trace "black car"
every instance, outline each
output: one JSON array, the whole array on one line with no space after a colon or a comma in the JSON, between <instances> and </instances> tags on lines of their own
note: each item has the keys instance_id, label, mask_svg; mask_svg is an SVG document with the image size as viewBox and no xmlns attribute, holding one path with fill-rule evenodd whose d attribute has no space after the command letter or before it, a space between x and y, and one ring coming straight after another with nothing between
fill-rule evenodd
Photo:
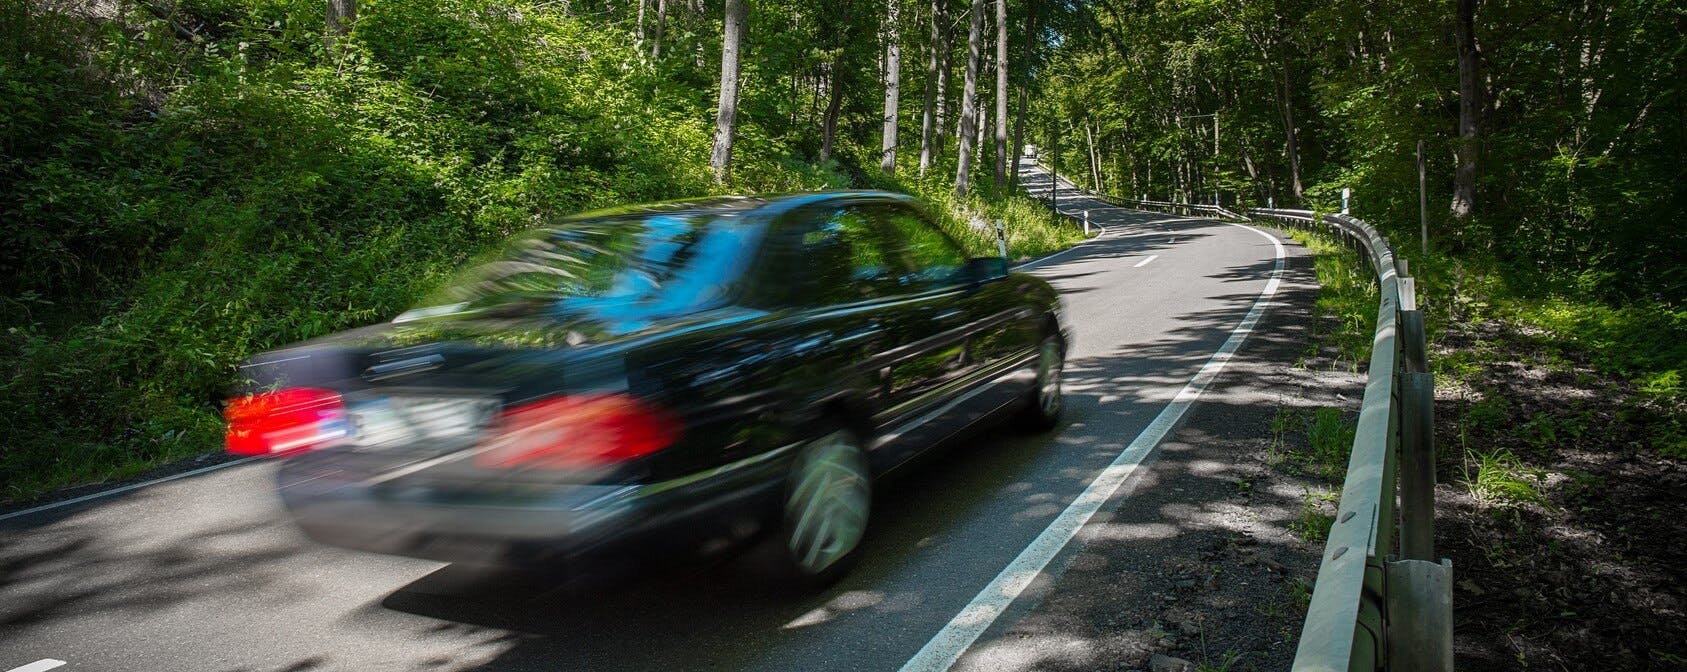
<instances>
[{"instance_id":1,"label":"black car","mask_svg":"<svg viewBox=\"0 0 1687 672\"><path fill-rule=\"evenodd\" d=\"M878 192L836 192L765 198L725 198L677 202L577 216L518 235L497 255L472 267L421 306L385 323L265 353L242 367L250 384L226 408L230 452L283 456L278 492L307 536L334 545L424 558L481 563L559 563L627 551L632 544L719 529L775 531L781 566L799 580L824 581L844 571L868 523L874 479L972 424L1012 414L1029 427L1052 428L1062 409L1060 374L1067 340L1056 292L1043 280L1008 271L1004 258L968 258L910 197Z\"/></svg>"}]
</instances>

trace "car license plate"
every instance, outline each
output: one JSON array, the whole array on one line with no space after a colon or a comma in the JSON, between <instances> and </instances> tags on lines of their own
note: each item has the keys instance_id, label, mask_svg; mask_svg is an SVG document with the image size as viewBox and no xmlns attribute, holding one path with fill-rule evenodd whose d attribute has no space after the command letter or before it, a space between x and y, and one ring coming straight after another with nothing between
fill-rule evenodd
<instances>
[{"instance_id":1,"label":"car license plate","mask_svg":"<svg viewBox=\"0 0 1687 672\"><path fill-rule=\"evenodd\" d=\"M348 415L352 426L351 439L354 444L367 447L391 447L403 444L446 441L455 442L473 440L495 416L500 403L495 399L480 397L420 396L406 395L372 398L349 404Z\"/></svg>"}]
</instances>

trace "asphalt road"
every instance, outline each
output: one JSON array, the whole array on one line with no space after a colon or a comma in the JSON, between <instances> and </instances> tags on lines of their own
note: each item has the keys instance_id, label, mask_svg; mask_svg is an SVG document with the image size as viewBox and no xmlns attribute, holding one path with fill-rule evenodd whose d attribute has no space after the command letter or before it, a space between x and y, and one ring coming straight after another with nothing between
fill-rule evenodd
<instances>
[{"instance_id":1,"label":"asphalt road","mask_svg":"<svg viewBox=\"0 0 1687 672\"><path fill-rule=\"evenodd\" d=\"M1067 369L1068 416L1057 431L1037 437L987 431L883 484L860 565L838 585L821 595L793 596L768 590L750 562L676 563L624 577L582 584L529 575L499 575L426 561L361 554L309 544L283 520L273 492L273 464L250 463L0 522L0 672L48 659L66 661L60 670L898 670L929 647L991 584L1058 521L1072 522L1068 507L1132 445L1142 465L1097 496L1106 511L1132 507L1131 491L1153 465L1152 435L1165 431L1165 410L1222 348L1268 287L1282 250L1261 232L1222 223L1121 210L1061 189L1062 211L1088 210L1106 234L1028 269L1062 289L1075 338ZM985 641L1009 627L1031 605L999 596L981 627ZM1025 576L1033 586L1054 580L1079 543L1053 546L1045 572ZM1048 176L1026 164L1026 186L1046 194Z\"/></svg>"}]
</instances>

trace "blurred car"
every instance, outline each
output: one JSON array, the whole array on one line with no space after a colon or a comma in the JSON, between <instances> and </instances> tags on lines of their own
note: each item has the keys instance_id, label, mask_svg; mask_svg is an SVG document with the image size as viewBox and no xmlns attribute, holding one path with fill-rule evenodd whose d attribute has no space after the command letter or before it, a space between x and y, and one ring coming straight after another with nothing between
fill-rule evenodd
<instances>
[{"instance_id":1,"label":"blurred car","mask_svg":"<svg viewBox=\"0 0 1687 672\"><path fill-rule=\"evenodd\" d=\"M637 552L639 543L750 523L777 539L780 569L801 582L826 582L847 568L869 523L874 479L968 426L1012 413L1030 427L1052 428L1062 411L1061 373L1067 342L1057 294L1044 280L1008 271L1002 257L968 258L911 197L876 192L837 192L766 198L722 198L671 203L580 215L517 235L496 255L470 267L422 305L387 322L255 356L241 369L249 383L226 406L227 446L232 453L281 456L279 495L296 523L313 539L343 547L448 561L526 564L567 563L587 556Z\"/></svg>"}]
</instances>

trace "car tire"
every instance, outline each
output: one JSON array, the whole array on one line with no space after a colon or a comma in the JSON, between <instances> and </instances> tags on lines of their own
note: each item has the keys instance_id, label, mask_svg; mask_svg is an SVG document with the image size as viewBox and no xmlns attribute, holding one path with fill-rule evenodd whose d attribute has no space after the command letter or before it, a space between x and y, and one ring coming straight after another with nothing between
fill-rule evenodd
<instances>
[{"instance_id":1,"label":"car tire","mask_svg":"<svg viewBox=\"0 0 1687 672\"><path fill-rule=\"evenodd\" d=\"M1063 375L1065 348L1058 336L1048 335L1039 343L1036 364L1036 375L1031 389L1027 394L1025 406L1018 417L1018 425L1032 431L1046 431L1054 428L1059 422L1065 406L1063 391Z\"/></svg>"},{"instance_id":2,"label":"car tire","mask_svg":"<svg viewBox=\"0 0 1687 672\"><path fill-rule=\"evenodd\" d=\"M860 434L840 425L832 425L819 436L800 445L792 461L782 494L776 533L770 544L781 583L793 588L809 590L825 587L843 576L857 559L859 546L869 521L873 495L871 471Z\"/></svg>"}]
</instances>

